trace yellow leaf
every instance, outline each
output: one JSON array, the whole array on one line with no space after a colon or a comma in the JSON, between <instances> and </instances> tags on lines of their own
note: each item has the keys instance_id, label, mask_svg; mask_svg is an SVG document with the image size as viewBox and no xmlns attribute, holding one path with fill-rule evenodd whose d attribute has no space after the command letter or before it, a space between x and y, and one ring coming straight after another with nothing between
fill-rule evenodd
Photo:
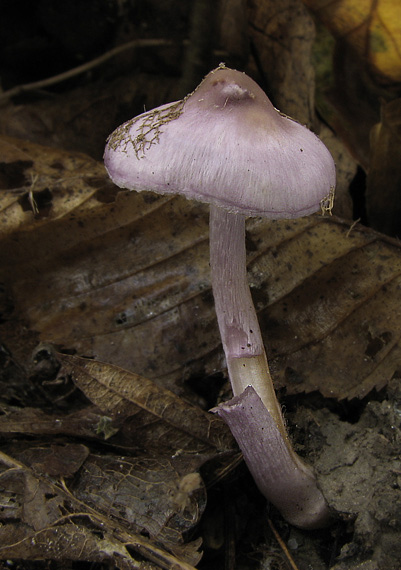
<instances>
[{"instance_id":1,"label":"yellow leaf","mask_svg":"<svg viewBox=\"0 0 401 570\"><path fill-rule=\"evenodd\" d=\"M399 0L339 0L328 3L324 0L304 0L304 2L328 28L338 40L346 42L358 55L361 59L365 60L370 71L379 83L386 84L401 82L401 5Z\"/></svg>"}]
</instances>

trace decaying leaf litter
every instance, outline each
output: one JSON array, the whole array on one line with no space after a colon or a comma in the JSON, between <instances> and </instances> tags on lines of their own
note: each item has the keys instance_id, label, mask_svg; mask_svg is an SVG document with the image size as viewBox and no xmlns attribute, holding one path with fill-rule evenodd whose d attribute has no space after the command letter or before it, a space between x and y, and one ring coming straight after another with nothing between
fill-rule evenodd
<instances>
[{"instance_id":1,"label":"decaying leaf litter","mask_svg":"<svg viewBox=\"0 0 401 570\"><path fill-rule=\"evenodd\" d=\"M15 527L12 510L6 511L5 541L11 536L22 538L5 556L19 558L19 546L34 540L31 550L24 549L24 557L105 561L113 550L120 566L137 567L144 563L134 554L136 533L131 527L129 536L115 532L119 516L126 532L128 518L124 499L119 513L112 511L112 525L102 535L98 525L110 508L88 496L84 478L74 482L84 488L84 515L68 503L79 498L70 484L71 472L43 458L76 452L91 475L95 467L113 489L116 460L130 453L124 466L134 473L136 458L152 449L149 433L162 434L167 442L170 424L129 408L121 423L72 381L71 374L46 377L36 355L29 382L27 378L29 351L41 341L53 343L59 351L70 351L125 368L150 379L205 408L214 403L202 390L196 396L188 387L221 382L224 365L215 322L208 273L207 210L180 200L117 193L96 161L77 154L5 138L2 142L2 224L6 224L1 252L5 286L2 360L5 372L3 439L5 446L3 482L18 473L12 484L24 513ZM278 389L285 390L289 421L301 453L314 462L328 501L341 513L341 523L321 538L281 526L299 566L313 563L315 568L354 568L361 563L390 568L399 560L399 497L398 278L399 243L345 220L313 218L296 223L248 223L249 277L263 327ZM183 505L197 509L202 531L185 537L185 548L150 537L148 563L164 567L177 562L196 564L198 543L189 542L203 533L205 557L198 567L211 567L208 511L203 512L205 492L197 474L203 459L199 464L188 464L180 475L174 467L169 507L180 511ZM298 2L277 18L292 42L300 41L295 29L312 30L304 49L305 76L311 73L308 46L312 44L313 22ZM250 19L254 41L260 47L264 31L276 47L278 32L272 33L273 14L267 3L253 4ZM235 446L214 464L222 449L209 451L204 459L210 483L236 464ZM295 70L283 62L271 74L277 99L288 97L287 84ZM24 503L45 472L67 496L43 486L36 496L39 515ZM299 104L307 122L313 125L313 87ZM342 147L336 162L348 165L343 178L344 188L354 167ZM156 476L163 472L160 448L156 445ZM337 402L363 396L363 406ZM240 509L243 526L256 515ZM139 423L146 440L132 438ZM69 449L71 437L78 438L78 447ZM90 515L91 499L100 512ZM4 498L7 505L14 504L16 495ZM250 543L263 542L259 534L254 534ZM18 392L8 385L17 377ZM191 433L185 436L191 448L194 444ZM214 486L208 488L209 504L213 497ZM257 16L264 26L252 26ZM179 481L189 475L189 487ZM52 526L42 531L43 520ZM31 212L36 202L39 214ZM377 398L371 396L386 386ZM294 395L310 393L309 398Z\"/></svg>"},{"instance_id":2,"label":"decaying leaf litter","mask_svg":"<svg viewBox=\"0 0 401 570\"><path fill-rule=\"evenodd\" d=\"M36 220L32 214L23 210L18 200L24 193L25 186L4 193L4 217L9 225L4 236L3 263L13 278L13 296L20 309L44 340L123 367L150 378L167 378L172 386L194 374L211 374L223 365L210 288L207 207L180 199L110 191L108 201L99 200L99 193L111 186L100 165L87 158L48 152L49 162L69 160L89 174L80 178L80 187L74 196L76 169L72 166L59 183L59 171L36 181L37 192L51 185L54 205L47 217ZM361 397L374 388L382 388L394 374L399 353L399 316L398 298L400 266L398 242L359 226L350 229L350 222L316 216L293 221L270 222L249 220L247 231L249 279L265 331L271 360L279 387L286 385L289 394L319 390L325 397L346 398ZM32 156L26 142L24 153L16 146L16 156ZM36 167L30 167L20 176L36 176ZM9 150L17 141L3 139L2 143Z\"/></svg>"}]
</instances>

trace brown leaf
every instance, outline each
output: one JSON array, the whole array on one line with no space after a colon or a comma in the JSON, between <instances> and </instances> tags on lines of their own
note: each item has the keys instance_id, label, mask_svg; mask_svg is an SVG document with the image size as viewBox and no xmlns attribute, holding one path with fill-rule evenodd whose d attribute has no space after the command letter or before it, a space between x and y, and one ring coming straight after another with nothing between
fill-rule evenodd
<instances>
[{"instance_id":1,"label":"brown leaf","mask_svg":"<svg viewBox=\"0 0 401 570\"><path fill-rule=\"evenodd\" d=\"M86 462L78 480L71 490L78 499L115 520L120 520L126 527L131 528L136 532L145 532L171 550L177 544L184 544L183 534L195 526L199 521L206 504L206 491L200 475L194 470L205 460L197 455L191 458L178 457L174 458L150 457L133 458L92 455ZM186 482L194 482L187 489Z\"/></svg>"},{"instance_id":2,"label":"brown leaf","mask_svg":"<svg viewBox=\"0 0 401 570\"><path fill-rule=\"evenodd\" d=\"M400 193L401 181L401 99L396 99L390 102L382 104L381 115L381 122L373 127L370 138L371 146L370 166L367 179L366 200L367 213L369 222L372 227L389 235L396 236L401 236L401 197Z\"/></svg>"},{"instance_id":3,"label":"brown leaf","mask_svg":"<svg viewBox=\"0 0 401 570\"><path fill-rule=\"evenodd\" d=\"M317 104L320 114L331 127L355 160L366 170L369 168L369 134L372 126L379 121L380 99L394 96L381 87L376 85L367 72L363 62L347 43L343 41L335 43L329 31L322 26L318 28L317 38L314 48L314 58L316 62L316 94Z\"/></svg>"},{"instance_id":4,"label":"brown leaf","mask_svg":"<svg viewBox=\"0 0 401 570\"><path fill-rule=\"evenodd\" d=\"M70 374L74 382L97 407L120 423L124 420L126 430L131 444L147 451L147 453L155 452L163 454L180 452L193 453L208 453L235 448L234 441L226 425L215 416L189 404L171 392L158 386L153 382L141 376L108 364L66 355L59 355L65 373Z\"/></svg>"},{"instance_id":5,"label":"brown leaf","mask_svg":"<svg viewBox=\"0 0 401 570\"><path fill-rule=\"evenodd\" d=\"M72 180L51 188L63 214L53 220L52 209L48 218L35 220L32 214L25 212L27 231L20 213L17 224L10 224L2 242L0 270L5 283L12 288L17 309L43 339L128 369L178 390L178 384L192 375L209 375L225 368L217 326L209 276L207 208L181 199L169 199L134 193L121 193L107 203L91 198L68 214L68 203L79 204L78 198L67 198L85 191ZM258 219L249 220L247 232L249 280L260 315L268 352L278 387L286 384L289 393L316 390L335 398L362 396L374 388L384 386L398 369L399 333L398 289L399 245L376 233L335 219L327 219L316 216L293 221L270 222ZM36 148L32 155L41 153L43 162L45 150ZM98 176L98 187L107 178ZM62 196L66 196L67 205L62 206ZM90 159L88 169L96 167Z\"/></svg>"},{"instance_id":6,"label":"brown leaf","mask_svg":"<svg viewBox=\"0 0 401 570\"><path fill-rule=\"evenodd\" d=\"M116 196L111 192L107 199L99 200L99 189L111 187L102 165L97 165L97 177L90 176L91 186L87 185L83 176L78 181L64 172L61 184L58 172L44 181L57 199L46 220L36 220L31 212L23 212L17 201L5 205L2 214L4 233L1 254L4 281L8 283L11 276L14 286L19 279L22 290L28 287L35 298L27 299L24 292L17 302L18 307L43 335L52 342L78 346L81 337L83 351L125 366L150 377L160 376L164 367L158 365L157 353L149 340L161 341L169 336L168 326L161 329L158 322L153 330L141 331L146 321L150 327L154 313L166 312L171 326L178 324L180 305L183 299L193 297L207 287L208 255L207 237L208 233L206 209L195 204L188 209L189 203L148 194L120 193ZM172 349L171 362L177 357L181 362L190 359L184 342L177 342ZM24 150L28 147L32 160L38 153L53 164L53 154L42 148L20 142ZM139 335L133 343L127 330L136 325ZM11 144L7 138L3 146L10 151L16 147L17 157L20 153L15 141ZM88 171L93 175L93 161L87 160ZM39 162L35 166L40 173L43 165ZM187 340L186 329L182 327L183 337ZM43 311L43 298L48 308ZM82 194L86 197L79 206ZM152 353L153 363L148 361ZM24 231L18 230L22 223ZM216 330L216 345L219 338ZM65 153L67 163L69 154Z\"/></svg>"},{"instance_id":7,"label":"brown leaf","mask_svg":"<svg viewBox=\"0 0 401 570\"><path fill-rule=\"evenodd\" d=\"M58 445L55 444L43 449L37 447L24 451L21 457L25 464L29 465L35 473L46 474L52 477L72 477L78 471L89 455L89 449L81 444L72 444Z\"/></svg>"},{"instance_id":8,"label":"brown leaf","mask_svg":"<svg viewBox=\"0 0 401 570\"><path fill-rule=\"evenodd\" d=\"M267 94L277 108L301 122L310 125L315 122L314 111L314 79L310 56L311 49L314 38L314 26L312 18L299 0L282 0L278 2L271 2L267 0L249 0L248 5L250 34L257 56L258 70L267 84L263 86Z\"/></svg>"},{"instance_id":9,"label":"brown leaf","mask_svg":"<svg viewBox=\"0 0 401 570\"><path fill-rule=\"evenodd\" d=\"M40 263L53 256L80 244L84 240L90 240L107 231L113 231L130 221L141 217L154 208L159 197L145 193L129 208L118 188L112 184L106 173L103 165L82 154L62 151L7 137L0 137L0 149L2 160L0 171L3 175L1 179L0 210L1 218L0 237L5 240L2 256L14 265L15 272L21 269L21 263L29 265L33 255ZM49 197L44 212L37 196L46 192ZM45 240L50 233L52 237L51 242ZM120 194L117 206L115 199Z\"/></svg>"},{"instance_id":10,"label":"brown leaf","mask_svg":"<svg viewBox=\"0 0 401 570\"><path fill-rule=\"evenodd\" d=\"M112 457L82 456L83 447L72 444L65 447L66 455L79 455L84 462L70 489L63 479L54 480L52 476L32 469L49 461L55 454L54 450L42 447L33 447L15 451L17 459L0 451L0 499L3 507L0 513L1 524L0 529L0 557L31 559L43 558L58 560L106 560L108 552L123 557L123 567L143 569L149 566L144 566L129 553L126 547L130 546L144 558L161 568L175 568L182 570L193 570L200 557L193 545L182 545L182 530L190 528L201 514L204 504L204 488L200 479L187 491L184 506L177 504L177 496L182 488L182 482L201 461L199 457L191 461L180 459L159 463L157 459L151 460ZM157 543L140 535L145 529L150 535L157 534ZM177 545L180 559L170 553ZM156 511L152 514L149 508L151 502ZM163 515L162 505L166 510Z\"/></svg>"},{"instance_id":11,"label":"brown leaf","mask_svg":"<svg viewBox=\"0 0 401 570\"><path fill-rule=\"evenodd\" d=\"M19 226L23 226L24 231L28 231L33 227L38 228L52 220L60 218L80 207L81 211L87 208L91 209L98 193L98 188L96 184L96 177L103 172L100 165L86 156L76 153L67 153L54 149L48 149L45 153L43 148L28 142L10 138L2 137L0 141L0 146L2 159L1 166L1 189L6 191L0 194L0 211L2 215L1 236L16 230ZM73 184L75 192L70 191Z\"/></svg>"},{"instance_id":12,"label":"brown leaf","mask_svg":"<svg viewBox=\"0 0 401 570\"><path fill-rule=\"evenodd\" d=\"M144 72L133 74L131 65L131 72L124 76L124 67L114 80L103 76L99 80L78 85L63 92L58 90L56 97L44 97L6 105L2 101L2 111L0 115L0 133L11 137L15 137L51 147L74 151L84 152L97 159L101 159L106 138L120 122L142 112L144 107L151 108L176 99L177 78L159 74L157 76ZM180 50L178 46L161 46L163 54L172 49ZM121 60L113 59L113 66ZM131 50L131 54L136 50Z\"/></svg>"},{"instance_id":13,"label":"brown leaf","mask_svg":"<svg viewBox=\"0 0 401 570\"><path fill-rule=\"evenodd\" d=\"M54 414L47 413L37 408L18 408L2 405L0 419L0 433L5 434L55 435L66 435L75 437L88 438L94 439L98 438L104 441L110 434L110 430L115 433L118 429L112 427L111 418L108 418L109 424L109 429L107 429L107 419L96 407L88 407L79 411L66 414L61 412Z\"/></svg>"},{"instance_id":14,"label":"brown leaf","mask_svg":"<svg viewBox=\"0 0 401 570\"><path fill-rule=\"evenodd\" d=\"M100 531L96 532L74 523L64 523L60 530L59 526L47 528L35 533L28 525L16 522L0 526L0 558L7 559L37 560L43 559L61 561L69 560L76 561L101 562L114 565L122 570L153 570L157 567L146 562L138 560L131 556L124 544L110 534L105 534Z\"/></svg>"},{"instance_id":15,"label":"brown leaf","mask_svg":"<svg viewBox=\"0 0 401 570\"><path fill-rule=\"evenodd\" d=\"M357 165L351 158L342 141L317 119L315 109L315 66L312 61L312 49L315 45L315 25L313 19L300 0L282 0L274 2L268 0L248 1L249 31L253 49L257 53L256 64L250 62L250 71L260 81L277 108L308 126L317 133L332 153L337 169L336 198L333 211L337 216L352 218L352 208L349 185L356 173ZM327 88L327 76L323 78L325 90Z\"/></svg>"},{"instance_id":16,"label":"brown leaf","mask_svg":"<svg viewBox=\"0 0 401 570\"><path fill-rule=\"evenodd\" d=\"M353 229L332 219L310 227L286 240L282 240L250 269L258 275L257 287L262 287L271 266L275 265L273 276L276 284L271 293L269 305L261 314L270 354L273 359L274 376L280 385L286 385L290 393L318 390L327 397L344 398L362 397L374 388L380 389L397 373L400 354L400 323L401 311L398 300L401 283L401 260L399 243L359 226Z\"/></svg>"}]
</instances>

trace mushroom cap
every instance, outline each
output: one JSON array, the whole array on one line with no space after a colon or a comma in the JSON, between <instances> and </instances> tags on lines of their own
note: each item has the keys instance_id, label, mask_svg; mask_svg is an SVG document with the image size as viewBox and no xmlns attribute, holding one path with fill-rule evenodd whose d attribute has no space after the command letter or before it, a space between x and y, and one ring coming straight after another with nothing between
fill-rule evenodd
<instances>
[{"instance_id":1,"label":"mushroom cap","mask_svg":"<svg viewBox=\"0 0 401 570\"><path fill-rule=\"evenodd\" d=\"M305 127L276 110L262 89L246 74L220 66L206 76L197 89L183 100L161 106L138 116L117 128L109 137L104 156L105 165L111 178L118 186L138 191L148 190L163 194L182 194L189 198L223 207L229 211L278 219L300 217L317 211L322 203L333 191L335 184L335 166L329 151L316 135Z\"/></svg>"}]
</instances>

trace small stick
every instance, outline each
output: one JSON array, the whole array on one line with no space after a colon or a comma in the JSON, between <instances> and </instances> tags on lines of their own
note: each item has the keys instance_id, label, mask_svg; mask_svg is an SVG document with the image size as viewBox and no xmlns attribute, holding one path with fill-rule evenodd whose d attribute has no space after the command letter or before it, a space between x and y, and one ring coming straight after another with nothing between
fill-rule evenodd
<instances>
[{"instance_id":1,"label":"small stick","mask_svg":"<svg viewBox=\"0 0 401 570\"><path fill-rule=\"evenodd\" d=\"M268 516L268 523L276 539L284 553L290 565L293 570L299 570L299 569L292 557L286 545L281 537L275 528L270 518Z\"/></svg>"},{"instance_id":2,"label":"small stick","mask_svg":"<svg viewBox=\"0 0 401 570\"><path fill-rule=\"evenodd\" d=\"M41 89L61 82L83 73L100 65L124 51L137 47L154 47L171 45L173 42L162 39L140 39L131 41L116 47L96 58L79 66L57 75L43 80L17 86L0 94L0 101L4 101L10 98L21 94L27 92Z\"/></svg>"},{"instance_id":3,"label":"small stick","mask_svg":"<svg viewBox=\"0 0 401 570\"><path fill-rule=\"evenodd\" d=\"M346 234L347 239L348 238L355 227L361 220L361 218L358 218L352 223L348 230Z\"/></svg>"}]
</instances>

